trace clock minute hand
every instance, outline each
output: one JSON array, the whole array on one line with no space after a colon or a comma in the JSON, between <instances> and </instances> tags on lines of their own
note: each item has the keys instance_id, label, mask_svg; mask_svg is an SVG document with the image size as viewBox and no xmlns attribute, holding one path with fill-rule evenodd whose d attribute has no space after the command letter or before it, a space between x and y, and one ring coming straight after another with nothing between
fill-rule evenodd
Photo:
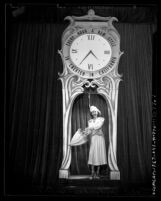
<instances>
[{"instance_id":1,"label":"clock minute hand","mask_svg":"<svg viewBox=\"0 0 161 201\"><path fill-rule=\"evenodd\" d=\"M88 53L84 58L79 65L86 59L91 52L90 50Z\"/></svg>"}]
</instances>

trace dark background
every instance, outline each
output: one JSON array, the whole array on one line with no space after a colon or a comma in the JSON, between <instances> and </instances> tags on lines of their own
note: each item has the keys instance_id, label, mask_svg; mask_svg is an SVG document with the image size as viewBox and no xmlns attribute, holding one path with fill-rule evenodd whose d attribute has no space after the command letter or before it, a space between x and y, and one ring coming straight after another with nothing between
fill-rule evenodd
<instances>
[{"instance_id":1,"label":"dark background","mask_svg":"<svg viewBox=\"0 0 161 201\"><path fill-rule=\"evenodd\" d=\"M20 194L34 192L37 186L40 194L46 189L50 187L54 188L58 183L58 174L62 159L62 98L61 83L58 79L58 72L62 72L63 66L60 56L57 52L61 47L61 36L64 29L68 26L68 22L64 21L64 17L73 15L77 16L86 15L89 9L94 9L96 14L102 16L113 16L118 18L119 22L113 22L120 35L121 39L121 51L124 51L119 64L119 73L123 75L119 88L118 105L117 161L121 176L121 182L126 185L130 183L140 184L151 188L151 153L152 131L152 94L156 94L156 81L153 82L153 92L152 89L152 74L156 74L157 36L157 14L158 10L155 5L146 6L132 5L123 6L79 5L63 5L59 4L55 5L10 5L6 4L6 57L5 80L6 86L5 90L6 94L5 115L5 192L8 194ZM75 103L74 110L82 104L81 99Z\"/></svg>"}]
</instances>

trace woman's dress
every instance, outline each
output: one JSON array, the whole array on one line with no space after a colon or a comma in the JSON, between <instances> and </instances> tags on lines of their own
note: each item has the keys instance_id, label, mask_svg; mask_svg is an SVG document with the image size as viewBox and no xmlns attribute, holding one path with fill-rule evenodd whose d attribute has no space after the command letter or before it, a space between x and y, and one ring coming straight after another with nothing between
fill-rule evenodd
<instances>
[{"instance_id":1,"label":"woman's dress","mask_svg":"<svg viewBox=\"0 0 161 201\"><path fill-rule=\"evenodd\" d=\"M107 164L106 149L105 141L103 132L102 131L102 127L104 122L104 118L102 117L98 117L96 120L92 119L88 121L88 128L92 129L91 130L90 137L91 143L90 141L90 146L88 162L89 165L97 165L95 166Z\"/></svg>"}]
</instances>

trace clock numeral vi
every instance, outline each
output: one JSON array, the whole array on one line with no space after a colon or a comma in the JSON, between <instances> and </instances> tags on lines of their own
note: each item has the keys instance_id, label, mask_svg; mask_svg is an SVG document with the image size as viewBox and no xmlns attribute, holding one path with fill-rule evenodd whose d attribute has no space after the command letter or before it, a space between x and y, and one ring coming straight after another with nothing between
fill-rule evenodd
<instances>
[{"instance_id":1,"label":"clock numeral vi","mask_svg":"<svg viewBox=\"0 0 161 201\"><path fill-rule=\"evenodd\" d=\"M95 36L93 35L87 35L89 41L90 40L94 40Z\"/></svg>"},{"instance_id":2,"label":"clock numeral vi","mask_svg":"<svg viewBox=\"0 0 161 201\"><path fill-rule=\"evenodd\" d=\"M93 64L88 64L88 68L89 70L93 70Z\"/></svg>"}]
</instances>

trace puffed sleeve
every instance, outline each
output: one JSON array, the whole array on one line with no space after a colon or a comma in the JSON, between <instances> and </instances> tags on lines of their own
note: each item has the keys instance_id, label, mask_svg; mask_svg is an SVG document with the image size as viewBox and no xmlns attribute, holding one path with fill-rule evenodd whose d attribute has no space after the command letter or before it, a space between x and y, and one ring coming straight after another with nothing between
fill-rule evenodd
<instances>
[{"instance_id":1,"label":"puffed sleeve","mask_svg":"<svg viewBox=\"0 0 161 201\"><path fill-rule=\"evenodd\" d=\"M91 134L91 130L93 130L93 128L92 123L91 125L92 120L89 120L88 123L88 127L86 129L85 127L84 134L87 135Z\"/></svg>"},{"instance_id":2,"label":"puffed sleeve","mask_svg":"<svg viewBox=\"0 0 161 201\"><path fill-rule=\"evenodd\" d=\"M95 130L101 128L103 126L104 122L105 119L103 117L99 117L99 118L96 123L95 123L93 127Z\"/></svg>"},{"instance_id":3,"label":"puffed sleeve","mask_svg":"<svg viewBox=\"0 0 161 201\"><path fill-rule=\"evenodd\" d=\"M92 120L91 118L88 122L88 128L93 128Z\"/></svg>"}]
</instances>

